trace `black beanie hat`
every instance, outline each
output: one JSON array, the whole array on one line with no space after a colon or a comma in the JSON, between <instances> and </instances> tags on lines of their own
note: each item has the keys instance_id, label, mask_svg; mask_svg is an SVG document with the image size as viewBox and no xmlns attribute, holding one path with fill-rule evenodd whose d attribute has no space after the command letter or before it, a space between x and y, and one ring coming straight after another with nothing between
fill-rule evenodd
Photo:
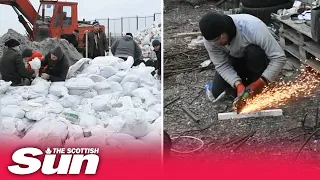
<instances>
[{"instance_id":1,"label":"black beanie hat","mask_svg":"<svg viewBox=\"0 0 320 180\"><path fill-rule=\"evenodd\" d=\"M152 43L153 48L154 47L157 46L161 44L159 40L154 40Z\"/></svg>"},{"instance_id":2,"label":"black beanie hat","mask_svg":"<svg viewBox=\"0 0 320 180\"><path fill-rule=\"evenodd\" d=\"M18 41L14 39L11 39L5 42L5 46L6 46L10 48L15 47L20 45L19 41Z\"/></svg>"},{"instance_id":3,"label":"black beanie hat","mask_svg":"<svg viewBox=\"0 0 320 180\"><path fill-rule=\"evenodd\" d=\"M25 49L22 53L22 58L31 57L33 52L31 49Z\"/></svg>"},{"instance_id":4,"label":"black beanie hat","mask_svg":"<svg viewBox=\"0 0 320 180\"><path fill-rule=\"evenodd\" d=\"M218 37L223 33L227 31L227 24L225 16L217 13L211 12L209 13L208 13L202 17L199 23L200 30L202 34L206 40L212 40Z\"/></svg>"},{"instance_id":5,"label":"black beanie hat","mask_svg":"<svg viewBox=\"0 0 320 180\"><path fill-rule=\"evenodd\" d=\"M132 33L126 33L126 36L131 36L133 39L133 37Z\"/></svg>"}]
</instances>

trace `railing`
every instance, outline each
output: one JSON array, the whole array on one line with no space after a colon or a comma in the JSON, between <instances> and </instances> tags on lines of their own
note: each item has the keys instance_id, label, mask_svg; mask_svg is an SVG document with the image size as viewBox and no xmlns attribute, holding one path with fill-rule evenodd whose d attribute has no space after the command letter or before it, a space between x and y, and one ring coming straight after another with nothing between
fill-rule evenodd
<instances>
[{"instance_id":1,"label":"railing","mask_svg":"<svg viewBox=\"0 0 320 180\"><path fill-rule=\"evenodd\" d=\"M157 23L161 23L161 13L155 13L155 14L151 16L147 16L139 17L140 16L132 17L124 17L112 19L111 18L103 19L96 19L100 24L105 26L105 28L107 36L112 37L122 37L123 33L127 33L130 32L134 34L137 30L141 30L147 28L147 27L151 27L154 22Z\"/></svg>"}]
</instances>

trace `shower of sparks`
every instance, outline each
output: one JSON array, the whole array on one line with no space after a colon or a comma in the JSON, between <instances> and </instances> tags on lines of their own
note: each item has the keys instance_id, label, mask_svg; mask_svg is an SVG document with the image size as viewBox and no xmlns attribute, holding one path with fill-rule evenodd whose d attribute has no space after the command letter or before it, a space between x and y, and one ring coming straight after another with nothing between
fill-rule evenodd
<instances>
[{"instance_id":1,"label":"shower of sparks","mask_svg":"<svg viewBox=\"0 0 320 180\"><path fill-rule=\"evenodd\" d=\"M320 86L320 80L319 75L314 72L309 72L303 71L298 77L293 80L289 82L282 81L274 84L272 87L266 88L263 92L256 96L252 99L247 100L246 105L242 110L241 113L248 113L255 112L263 110L267 108L277 107L288 104L288 103L298 99L302 97L309 97L313 95L317 91Z\"/></svg>"}]
</instances>

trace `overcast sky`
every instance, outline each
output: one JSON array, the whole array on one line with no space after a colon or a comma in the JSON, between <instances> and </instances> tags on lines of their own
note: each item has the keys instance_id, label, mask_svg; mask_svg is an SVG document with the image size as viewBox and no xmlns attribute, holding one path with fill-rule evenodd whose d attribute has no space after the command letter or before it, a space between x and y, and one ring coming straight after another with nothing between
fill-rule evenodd
<instances>
[{"instance_id":1,"label":"overcast sky","mask_svg":"<svg viewBox=\"0 0 320 180\"><path fill-rule=\"evenodd\" d=\"M161 13L161 0L68 0L78 2L78 19L80 20L84 19L89 20L109 18L115 18L135 16L151 16L155 13ZM0 4L0 35L5 34L9 28L13 29L21 33L25 34L25 30L18 20L17 16L12 7L5 5ZM41 0L30 0L37 11ZM136 21L130 19L130 24L128 20L124 24L131 27L128 29L132 29ZM145 24L147 21L148 26L152 18L146 21L142 19L140 20L139 24ZM161 17L160 15L157 15L157 21L160 21ZM110 25L110 29L114 29L112 25ZM107 21L101 23L105 25ZM116 24L115 26L121 26ZM115 25L114 21L112 24Z\"/></svg>"}]
</instances>

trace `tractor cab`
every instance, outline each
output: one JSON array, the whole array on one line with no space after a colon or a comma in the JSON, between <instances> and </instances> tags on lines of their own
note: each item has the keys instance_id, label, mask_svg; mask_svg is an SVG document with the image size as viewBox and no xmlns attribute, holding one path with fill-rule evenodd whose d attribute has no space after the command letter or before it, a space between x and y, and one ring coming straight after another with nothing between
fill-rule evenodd
<instances>
[{"instance_id":1,"label":"tractor cab","mask_svg":"<svg viewBox=\"0 0 320 180\"><path fill-rule=\"evenodd\" d=\"M62 2L55 0L40 0L40 6L38 10L38 17L33 26L34 28L34 37L36 41L41 41L49 37L55 37L60 38L62 34L71 34L74 30L78 28L77 9L77 4L79 3L73 2Z\"/></svg>"}]
</instances>

